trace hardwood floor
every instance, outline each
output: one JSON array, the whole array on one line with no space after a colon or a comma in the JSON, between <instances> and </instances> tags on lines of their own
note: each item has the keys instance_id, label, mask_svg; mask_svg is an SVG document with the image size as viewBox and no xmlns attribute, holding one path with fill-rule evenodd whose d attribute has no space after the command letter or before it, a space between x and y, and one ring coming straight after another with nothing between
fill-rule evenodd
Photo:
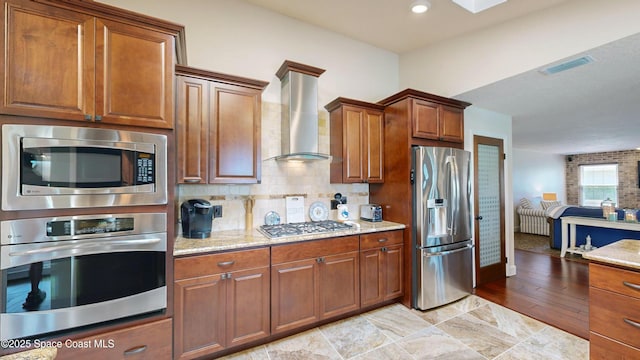
<instances>
[{"instance_id":1,"label":"hardwood floor","mask_svg":"<svg viewBox=\"0 0 640 360\"><path fill-rule=\"evenodd\" d=\"M573 261L553 256L515 249L515 261L517 268L517 275L489 283L476 288L475 294L481 297L585 339L589 339L588 296L588 264L584 262Z\"/></svg>"}]
</instances>

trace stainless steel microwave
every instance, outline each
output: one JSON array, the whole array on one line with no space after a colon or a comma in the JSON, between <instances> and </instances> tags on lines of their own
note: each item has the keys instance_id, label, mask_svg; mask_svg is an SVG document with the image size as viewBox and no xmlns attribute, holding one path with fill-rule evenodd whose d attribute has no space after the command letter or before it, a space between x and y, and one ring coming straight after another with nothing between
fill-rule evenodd
<instances>
[{"instance_id":1,"label":"stainless steel microwave","mask_svg":"<svg viewBox=\"0 0 640 360\"><path fill-rule=\"evenodd\" d=\"M167 140L166 135L118 130L77 127L4 124L2 128L2 210L23 210L121 206L167 204Z\"/></svg>"}]
</instances>

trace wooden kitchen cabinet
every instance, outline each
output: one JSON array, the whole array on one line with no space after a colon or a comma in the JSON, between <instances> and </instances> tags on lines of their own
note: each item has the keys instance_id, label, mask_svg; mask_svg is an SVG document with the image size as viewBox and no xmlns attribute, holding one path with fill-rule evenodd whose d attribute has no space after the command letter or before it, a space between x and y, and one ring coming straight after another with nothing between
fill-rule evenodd
<instances>
[{"instance_id":1,"label":"wooden kitchen cabinet","mask_svg":"<svg viewBox=\"0 0 640 360\"><path fill-rule=\"evenodd\" d=\"M270 274L269 270L270 258L269 248L176 258L174 266L174 359L190 359L209 355L222 350L270 336Z\"/></svg>"},{"instance_id":2,"label":"wooden kitchen cabinet","mask_svg":"<svg viewBox=\"0 0 640 360\"><path fill-rule=\"evenodd\" d=\"M464 143L464 109L471 104L460 101L431 94L411 89L407 89L378 102L385 106L385 113L392 113L392 121L398 121L411 129L411 137L417 139L433 140L452 143ZM444 144L440 146L448 146Z\"/></svg>"},{"instance_id":3,"label":"wooden kitchen cabinet","mask_svg":"<svg viewBox=\"0 0 640 360\"><path fill-rule=\"evenodd\" d=\"M177 133L178 155L178 183L259 183L261 178L261 93L268 83L260 81L232 76L178 65L176 69L177 79Z\"/></svg>"},{"instance_id":4,"label":"wooden kitchen cabinet","mask_svg":"<svg viewBox=\"0 0 640 360\"><path fill-rule=\"evenodd\" d=\"M330 183L379 183L384 181L384 106L345 98L338 98L325 106L330 113L330 151L332 158L330 166Z\"/></svg>"},{"instance_id":5,"label":"wooden kitchen cabinet","mask_svg":"<svg viewBox=\"0 0 640 360\"><path fill-rule=\"evenodd\" d=\"M271 298L272 333L274 334L313 324L318 321L359 309L360 300L359 285L359 236L348 236L322 240L310 241L286 245L272 246L272 268L271 272L272 284Z\"/></svg>"},{"instance_id":6,"label":"wooden kitchen cabinet","mask_svg":"<svg viewBox=\"0 0 640 360\"><path fill-rule=\"evenodd\" d=\"M98 122L114 124L173 129L174 111L174 71L176 38L181 26L92 2L73 1L38 3L26 0L8 0L3 2L3 47L5 51L1 66L3 85L0 89L1 98L0 113L56 119Z\"/></svg>"},{"instance_id":7,"label":"wooden kitchen cabinet","mask_svg":"<svg viewBox=\"0 0 640 360\"><path fill-rule=\"evenodd\" d=\"M420 99L412 99L413 114L412 121L412 135L416 138L429 139L452 142L463 143L464 139L463 110L458 108Z\"/></svg>"},{"instance_id":8,"label":"wooden kitchen cabinet","mask_svg":"<svg viewBox=\"0 0 640 360\"><path fill-rule=\"evenodd\" d=\"M57 358L69 360L79 360L90 359L94 360L123 359L165 359L170 358L171 351L172 325L172 319L165 319L149 323L134 326L85 338L63 342L63 346L58 349Z\"/></svg>"},{"instance_id":9,"label":"wooden kitchen cabinet","mask_svg":"<svg viewBox=\"0 0 640 360\"><path fill-rule=\"evenodd\" d=\"M591 262L589 266L589 313L590 343L590 359L635 359L640 358L640 272L603 265Z\"/></svg>"},{"instance_id":10,"label":"wooden kitchen cabinet","mask_svg":"<svg viewBox=\"0 0 640 360\"><path fill-rule=\"evenodd\" d=\"M391 231L367 234L360 236L360 245L361 307L365 307L378 304L386 301L401 297L403 293L403 234L402 230Z\"/></svg>"}]
</instances>

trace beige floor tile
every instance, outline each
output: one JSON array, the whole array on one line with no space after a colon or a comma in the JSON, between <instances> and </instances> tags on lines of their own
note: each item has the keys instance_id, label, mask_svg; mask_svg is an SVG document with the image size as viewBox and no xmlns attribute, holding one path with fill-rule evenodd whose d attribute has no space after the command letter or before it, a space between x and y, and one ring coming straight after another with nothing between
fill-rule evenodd
<instances>
[{"instance_id":1,"label":"beige floor tile","mask_svg":"<svg viewBox=\"0 0 640 360\"><path fill-rule=\"evenodd\" d=\"M268 355L271 360L281 359L292 360L308 360L321 359L325 360L336 359L343 359L320 331L316 328L308 331L267 344L266 347Z\"/></svg>"},{"instance_id":2,"label":"beige floor tile","mask_svg":"<svg viewBox=\"0 0 640 360\"><path fill-rule=\"evenodd\" d=\"M398 345L408 353L415 359L433 359L480 360L487 360L482 355L468 347L460 341L455 339L436 327L432 326L408 337L398 341Z\"/></svg>"},{"instance_id":3,"label":"beige floor tile","mask_svg":"<svg viewBox=\"0 0 640 360\"><path fill-rule=\"evenodd\" d=\"M358 316L333 323L320 327L322 333L336 350L343 358L348 359L384 345L391 343L391 340L379 329L362 316Z\"/></svg>"},{"instance_id":4,"label":"beige floor tile","mask_svg":"<svg viewBox=\"0 0 640 360\"><path fill-rule=\"evenodd\" d=\"M394 304L362 315L367 318L370 322L380 329L390 338L395 341L426 328L432 325L401 304Z\"/></svg>"}]
</instances>

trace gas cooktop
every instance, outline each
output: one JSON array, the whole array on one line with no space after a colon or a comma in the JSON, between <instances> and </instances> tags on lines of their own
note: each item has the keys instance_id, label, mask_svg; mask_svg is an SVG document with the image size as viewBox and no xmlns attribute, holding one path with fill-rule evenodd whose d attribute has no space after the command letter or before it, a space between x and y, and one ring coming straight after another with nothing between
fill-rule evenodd
<instances>
[{"instance_id":1,"label":"gas cooktop","mask_svg":"<svg viewBox=\"0 0 640 360\"><path fill-rule=\"evenodd\" d=\"M262 225L259 229L264 235L270 238L275 238L287 236L292 236L337 231L351 229L351 225L331 220L325 220L323 221L307 222L271 225Z\"/></svg>"}]
</instances>

